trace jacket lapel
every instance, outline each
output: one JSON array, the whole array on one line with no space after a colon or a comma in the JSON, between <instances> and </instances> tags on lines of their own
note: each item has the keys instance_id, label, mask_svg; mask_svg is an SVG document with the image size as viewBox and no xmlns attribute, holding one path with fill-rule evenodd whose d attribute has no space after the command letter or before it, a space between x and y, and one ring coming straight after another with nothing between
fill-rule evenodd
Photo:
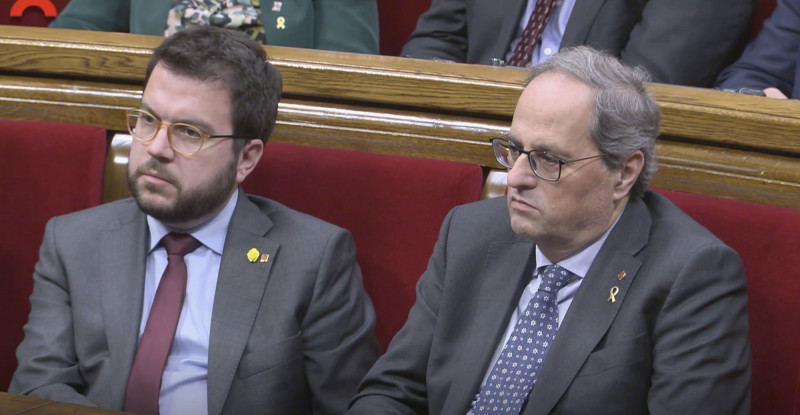
<instances>
[{"instance_id":1,"label":"jacket lapel","mask_svg":"<svg viewBox=\"0 0 800 415\"><path fill-rule=\"evenodd\" d=\"M640 198L632 198L619 221L599 252L582 283L557 334L543 366L536 385L530 395L528 405L523 413L528 415L549 413L565 392L590 354L608 330L627 294L628 288L634 279L641 265L640 260L634 257L647 243L651 221L650 215ZM613 303L610 295L615 286L617 288ZM624 277L620 280L620 276L624 270Z\"/></svg>"},{"instance_id":2,"label":"jacket lapel","mask_svg":"<svg viewBox=\"0 0 800 415\"><path fill-rule=\"evenodd\" d=\"M120 216L120 227L108 230L101 235L100 263L101 283L100 291L103 318L109 352L112 357L109 361L111 365L112 380L109 389L111 395L111 402L116 402L119 408L124 406L125 391L137 344L142 311L147 243L147 229L145 217L132 201L121 209L126 209Z\"/></svg>"},{"instance_id":3,"label":"jacket lapel","mask_svg":"<svg viewBox=\"0 0 800 415\"><path fill-rule=\"evenodd\" d=\"M525 286L529 283L535 266L533 241L517 237L513 242L495 242L490 245L485 266L481 267L484 271L477 288L469 291L479 293L475 308L475 318L464 331L469 334L457 360L459 369L454 375L449 397L442 411L445 414L462 414L466 413L480 387L494 353L506 329L511 315Z\"/></svg>"},{"instance_id":4,"label":"jacket lapel","mask_svg":"<svg viewBox=\"0 0 800 415\"><path fill-rule=\"evenodd\" d=\"M222 410L264 294L267 279L279 245L263 236L273 227L272 223L247 197L244 193L240 192L239 199L228 229L219 273L212 315L209 345L208 387L208 412L212 415L220 414ZM254 247L259 253L255 263L248 260L247 253Z\"/></svg>"},{"instance_id":5,"label":"jacket lapel","mask_svg":"<svg viewBox=\"0 0 800 415\"><path fill-rule=\"evenodd\" d=\"M566 28L560 44L560 50L570 46L585 44L590 30L594 23L596 16L600 9L607 0L576 0Z\"/></svg>"},{"instance_id":6,"label":"jacket lapel","mask_svg":"<svg viewBox=\"0 0 800 415\"><path fill-rule=\"evenodd\" d=\"M489 7L502 7L503 12L502 23L498 28L483 28L484 34L489 35L493 32L498 33L494 38L496 39L492 48L491 57L505 60L505 56L509 49L511 42L513 41L523 13L527 4L527 0L507 0L505 6L500 5L493 2L488 2ZM493 62L479 62L482 64L490 64Z\"/></svg>"}]
</instances>

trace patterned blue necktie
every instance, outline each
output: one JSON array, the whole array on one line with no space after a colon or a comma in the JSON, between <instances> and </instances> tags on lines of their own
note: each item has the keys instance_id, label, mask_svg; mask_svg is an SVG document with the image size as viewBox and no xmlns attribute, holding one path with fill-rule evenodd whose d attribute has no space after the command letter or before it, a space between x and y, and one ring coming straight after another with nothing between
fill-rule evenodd
<instances>
[{"instance_id":1,"label":"patterned blue necktie","mask_svg":"<svg viewBox=\"0 0 800 415\"><path fill-rule=\"evenodd\" d=\"M472 409L474 415L501 414L519 414L526 398L532 389L551 344L554 340L558 325L558 309L556 301L556 294L567 282L573 274L557 265L549 265L541 274L542 279L538 290L529 302L497 360L486 382L479 393Z\"/></svg>"}]
</instances>

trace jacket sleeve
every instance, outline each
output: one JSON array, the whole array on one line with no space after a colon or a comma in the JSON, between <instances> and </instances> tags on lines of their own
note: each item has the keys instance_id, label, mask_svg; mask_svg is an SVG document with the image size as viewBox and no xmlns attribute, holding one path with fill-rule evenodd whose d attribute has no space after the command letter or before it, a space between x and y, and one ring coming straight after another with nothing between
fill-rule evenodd
<instances>
[{"instance_id":1,"label":"jacket sleeve","mask_svg":"<svg viewBox=\"0 0 800 415\"><path fill-rule=\"evenodd\" d=\"M17 350L18 365L9 388L9 392L36 396L53 400L92 406L95 405L79 392L86 384L80 372L78 359L74 347L75 341L74 337L70 289L64 267L60 260L56 240L58 218L50 220L47 225L43 242L33 276L34 282L29 319L24 328L25 338Z\"/></svg>"},{"instance_id":2,"label":"jacket sleeve","mask_svg":"<svg viewBox=\"0 0 800 415\"><path fill-rule=\"evenodd\" d=\"M445 219L432 255L426 270L418 282L416 290L416 301L409 314L407 322L394 338L387 351L372 368L362 382L347 414L351 415L360 414L366 415L377 414L416 414L427 413L429 409L427 382L426 378L434 332L437 323L445 276L447 243L450 225L455 212L451 211Z\"/></svg>"},{"instance_id":3,"label":"jacket sleeve","mask_svg":"<svg viewBox=\"0 0 800 415\"><path fill-rule=\"evenodd\" d=\"M401 56L422 59L439 59L457 62L465 62L467 58L468 41L467 36L467 21L465 0L433 0L428 11L422 14L413 33L401 51Z\"/></svg>"},{"instance_id":4,"label":"jacket sleeve","mask_svg":"<svg viewBox=\"0 0 800 415\"><path fill-rule=\"evenodd\" d=\"M741 261L733 250L721 244L709 244L700 247L691 255L686 258L664 303L653 330L652 367L653 371L648 401L651 414L699 413L710 414L750 414L751 395L751 366L747 306L746 281Z\"/></svg>"},{"instance_id":5,"label":"jacket sleeve","mask_svg":"<svg viewBox=\"0 0 800 415\"><path fill-rule=\"evenodd\" d=\"M762 29L758 36L751 42L737 61L722 72L717 79L716 83L717 87L738 89L744 87L748 88L763 89L770 87L776 87L787 96L791 97L794 89L798 49L800 45L800 3L795 0L779 0L776 8L769 19L765 21Z\"/></svg>"},{"instance_id":6,"label":"jacket sleeve","mask_svg":"<svg viewBox=\"0 0 800 415\"><path fill-rule=\"evenodd\" d=\"M358 384L378 357L379 347L374 334L375 326L375 316L371 303L364 290L360 271L355 260L355 246L351 236L343 230L330 237L322 256L316 281L308 311L302 322L302 338L306 371L313 402L314 414L339 414L343 412L349 399L355 394Z\"/></svg>"},{"instance_id":7,"label":"jacket sleeve","mask_svg":"<svg viewBox=\"0 0 800 415\"><path fill-rule=\"evenodd\" d=\"M631 66L642 66L650 72L655 82L702 87L710 86L720 71L737 57L748 36L751 22L758 5L758 0L649 0L643 9L640 21L635 25L624 48L620 52L621 59Z\"/></svg>"}]
</instances>

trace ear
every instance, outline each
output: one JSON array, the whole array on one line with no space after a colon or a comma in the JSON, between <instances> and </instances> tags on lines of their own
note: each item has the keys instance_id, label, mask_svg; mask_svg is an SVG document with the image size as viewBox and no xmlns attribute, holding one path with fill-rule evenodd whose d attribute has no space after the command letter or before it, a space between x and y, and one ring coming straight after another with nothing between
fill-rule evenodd
<instances>
[{"instance_id":1,"label":"ear","mask_svg":"<svg viewBox=\"0 0 800 415\"><path fill-rule=\"evenodd\" d=\"M627 157L618 173L614 188L614 200L619 200L628 196L632 187L634 186L642 170L644 163L644 156L642 152L638 150Z\"/></svg>"},{"instance_id":2,"label":"ear","mask_svg":"<svg viewBox=\"0 0 800 415\"><path fill-rule=\"evenodd\" d=\"M259 139L253 139L246 143L240 152L237 169L236 180L237 186L242 183L249 174L254 170L260 159L263 153L264 147L264 143Z\"/></svg>"}]
</instances>

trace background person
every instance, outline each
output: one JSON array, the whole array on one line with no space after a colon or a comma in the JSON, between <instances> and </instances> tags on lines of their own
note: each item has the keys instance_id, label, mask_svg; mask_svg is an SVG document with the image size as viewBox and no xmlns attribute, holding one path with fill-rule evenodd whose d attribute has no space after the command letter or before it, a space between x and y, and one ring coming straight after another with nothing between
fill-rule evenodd
<instances>
[{"instance_id":1,"label":"background person","mask_svg":"<svg viewBox=\"0 0 800 415\"><path fill-rule=\"evenodd\" d=\"M758 0L609 0L601 2L566 0L541 0L542 4L549 2L553 4L539 39L532 47L530 55L515 67L543 62L563 48L575 45L585 45L617 55L629 66L641 66L649 71L654 81L663 83L706 87L712 84L720 70L735 60L747 40L751 23L758 6ZM433 0L429 10L420 17L415 30L401 52L401 56L491 65L495 59L508 63L537 5L537 0Z\"/></svg>"},{"instance_id":2,"label":"background person","mask_svg":"<svg viewBox=\"0 0 800 415\"><path fill-rule=\"evenodd\" d=\"M776 8L764 24L757 37L750 43L736 62L722 71L716 81L716 86L722 89L735 89L748 88L762 90L770 97L783 99L800 97L800 86L795 82L798 77L800 55L799 51L800 43L800 0L778 0Z\"/></svg>"},{"instance_id":3,"label":"background person","mask_svg":"<svg viewBox=\"0 0 800 415\"><path fill-rule=\"evenodd\" d=\"M210 24L243 30L260 43L271 45L374 54L378 54L378 13L376 0L282 0L278 1L236 0L71 0L49 27L156 35L169 35L180 29L200 24Z\"/></svg>"}]
</instances>

